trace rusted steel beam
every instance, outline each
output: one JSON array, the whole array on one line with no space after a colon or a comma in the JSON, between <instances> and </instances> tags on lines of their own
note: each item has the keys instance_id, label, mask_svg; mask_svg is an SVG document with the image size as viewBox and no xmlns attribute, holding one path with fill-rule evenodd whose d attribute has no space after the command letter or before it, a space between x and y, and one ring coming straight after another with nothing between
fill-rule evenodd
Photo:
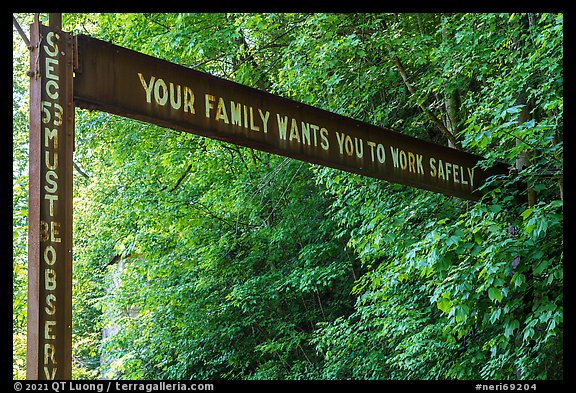
<instances>
[{"instance_id":1,"label":"rusted steel beam","mask_svg":"<svg viewBox=\"0 0 576 393\"><path fill-rule=\"evenodd\" d=\"M50 13L48 14L49 18L49 25L52 29L57 30L61 30L62 28L62 14L60 13Z\"/></svg>"},{"instance_id":2,"label":"rusted steel beam","mask_svg":"<svg viewBox=\"0 0 576 393\"><path fill-rule=\"evenodd\" d=\"M27 316L27 338L26 375L27 379L37 380L41 369L39 361L42 353L40 335L40 296L41 286L40 279L41 275L40 218L41 182L40 178L41 156L41 99L42 81L38 74L39 66L40 49L39 44L40 40L39 23L33 23L30 29L30 108L29 143L29 194L28 217L28 293Z\"/></svg>"},{"instance_id":3,"label":"rusted steel beam","mask_svg":"<svg viewBox=\"0 0 576 393\"><path fill-rule=\"evenodd\" d=\"M96 109L182 131L188 132L318 164L393 182L473 200L479 199L478 187L491 175L508 173L507 164L497 164L487 171L477 166L482 157L425 141L277 96L80 34L77 38L78 68L75 73L74 94L77 106L89 109Z\"/></svg>"},{"instance_id":4,"label":"rusted steel beam","mask_svg":"<svg viewBox=\"0 0 576 393\"><path fill-rule=\"evenodd\" d=\"M27 379L71 379L72 325L72 160L74 117L72 63L72 37L69 33L39 24L37 17L30 29L31 34L30 91L30 153L28 260Z\"/></svg>"}]
</instances>

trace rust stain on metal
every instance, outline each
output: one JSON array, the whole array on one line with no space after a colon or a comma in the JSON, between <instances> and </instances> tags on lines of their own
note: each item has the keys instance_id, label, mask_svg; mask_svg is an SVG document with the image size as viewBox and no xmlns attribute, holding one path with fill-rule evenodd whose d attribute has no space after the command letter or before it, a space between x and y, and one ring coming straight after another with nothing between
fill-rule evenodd
<instances>
[{"instance_id":1,"label":"rust stain on metal","mask_svg":"<svg viewBox=\"0 0 576 393\"><path fill-rule=\"evenodd\" d=\"M508 173L506 164L498 164L486 171L477 166L482 157L428 142L287 99L89 37L81 35L77 37L78 53L78 68L75 75L74 94L77 106L88 109L96 109L174 129L196 134L363 175L476 201L481 195L477 190L490 175Z\"/></svg>"},{"instance_id":2,"label":"rust stain on metal","mask_svg":"<svg viewBox=\"0 0 576 393\"><path fill-rule=\"evenodd\" d=\"M31 78L30 141L29 224L28 254L28 306L27 379L71 379L72 358L71 321L72 311L72 148L73 144L74 108L72 97L72 55L71 35L58 29L50 28L36 22L31 27L31 70L35 70Z\"/></svg>"},{"instance_id":3,"label":"rust stain on metal","mask_svg":"<svg viewBox=\"0 0 576 393\"><path fill-rule=\"evenodd\" d=\"M40 353L40 272L40 201L41 185L40 174L41 152L41 80L35 77L37 66L36 61L40 54L40 49L38 44L40 40L40 32L37 24L32 24L30 30L31 49L30 56L30 119L29 142L29 195L28 218L28 293L27 326L27 349L26 364L27 379L38 379L40 369L38 360Z\"/></svg>"}]
</instances>

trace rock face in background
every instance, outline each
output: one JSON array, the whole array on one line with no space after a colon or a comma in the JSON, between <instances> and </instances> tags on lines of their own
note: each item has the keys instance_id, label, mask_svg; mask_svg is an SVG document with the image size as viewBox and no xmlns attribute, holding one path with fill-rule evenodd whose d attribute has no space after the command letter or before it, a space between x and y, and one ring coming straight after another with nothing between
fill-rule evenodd
<instances>
[{"instance_id":1,"label":"rock face in background","mask_svg":"<svg viewBox=\"0 0 576 393\"><path fill-rule=\"evenodd\" d=\"M102 379L118 379L123 375L114 366L115 356L106 350L106 342L121 330L122 326L114 323L119 320L118 315L135 319L138 317L138 312L137 307L132 306L121 309L115 308L109 304L104 307L103 318L103 322L105 326L109 324L111 325L102 329L102 348L100 352L100 367ZM114 256L108 264L108 277L110 284L106 289L106 297L113 297L118 289L122 284L122 274L124 273L126 266L133 257L124 258L119 256Z\"/></svg>"}]
</instances>

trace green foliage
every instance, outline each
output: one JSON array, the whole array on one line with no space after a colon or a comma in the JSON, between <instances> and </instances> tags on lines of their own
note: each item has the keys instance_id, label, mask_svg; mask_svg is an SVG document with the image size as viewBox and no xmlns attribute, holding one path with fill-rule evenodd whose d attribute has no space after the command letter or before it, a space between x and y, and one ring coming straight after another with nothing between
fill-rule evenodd
<instances>
[{"instance_id":1,"label":"green foliage","mask_svg":"<svg viewBox=\"0 0 576 393\"><path fill-rule=\"evenodd\" d=\"M64 14L64 29L86 34L302 102L444 145L447 139L420 107L447 124L448 95L459 97L454 132L463 149L486 157L485 166L496 160L513 164L520 154L527 155L529 165L513 175L489 179L481 202L474 203L321 167L101 113L77 110L75 162L82 171L74 172L74 378L185 379L563 379L563 371L563 149L563 16L559 14L142 14ZM26 297L27 135L27 55L14 32L13 133L13 288L14 377L23 377ZM415 94L409 92L396 63L402 63ZM31 15L18 15L21 24Z\"/></svg>"}]
</instances>

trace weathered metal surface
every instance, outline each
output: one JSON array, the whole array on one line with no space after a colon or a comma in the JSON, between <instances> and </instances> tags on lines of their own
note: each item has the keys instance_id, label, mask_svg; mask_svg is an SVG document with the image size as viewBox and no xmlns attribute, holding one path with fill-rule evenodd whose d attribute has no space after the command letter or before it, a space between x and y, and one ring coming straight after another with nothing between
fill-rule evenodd
<instances>
[{"instance_id":1,"label":"weathered metal surface","mask_svg":"<svg viewBox=\"0 0 576 393\"><path fill-rule=\"evenodd\" d=\"M31 25L30 100L30 147L28 274L27 379L71 379L71 373L72 259L72 160L74 113L72 97L72 36L60 30L47 27L36 22Z\"/></svg>"},{"instance_id":2,"label":"weathered metal surface","mask_svg":"<svg viewBox=\"0 0 576 393\"><path fill-rule=\"evenodd\" d=\"M75 74L74 95L78 107L101 110L155 124L269 152L376 178L473 200L480 196L476 190L488 176L507 172L507 165L499 164L485 172L476 165L482 157L428 142L316 108L130 50L80 34L77 38L78 68Z\"/></svg>"}]
</instances>

